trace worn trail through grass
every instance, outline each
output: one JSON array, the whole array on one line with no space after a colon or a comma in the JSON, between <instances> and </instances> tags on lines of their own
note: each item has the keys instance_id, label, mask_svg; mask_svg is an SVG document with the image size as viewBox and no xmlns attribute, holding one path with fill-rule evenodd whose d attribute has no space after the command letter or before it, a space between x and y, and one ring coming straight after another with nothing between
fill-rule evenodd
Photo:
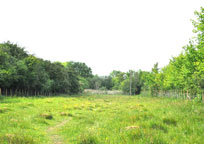
<instances>
[{"instance_id":1,"label":"worn trail through grass","mask_svg":"<svg viewBox=\"0 0 204 144\"><path fill-rule=\"evenodd\" d=\"M49 127L47 131L48 134L50 138L50 143L57 144L64 144L65 143L63 139L64 138L60 138L62 137L55 131L57 130L61 127L62 127L70 120L65 120L61 122L55 126Z\"/></svg>"}]
</instances>

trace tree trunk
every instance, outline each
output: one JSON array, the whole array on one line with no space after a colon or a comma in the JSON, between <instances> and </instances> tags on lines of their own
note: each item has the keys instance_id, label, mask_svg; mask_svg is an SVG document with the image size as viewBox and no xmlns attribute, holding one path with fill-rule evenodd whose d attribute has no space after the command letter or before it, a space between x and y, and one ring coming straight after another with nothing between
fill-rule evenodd
<instances>
[{"instance_id":1,"label":"tree trunk","mask_svg":"<svg viewBox=\"0 0 204 144\"><path fill-rule=\"evenodd\" d=\"M190 98L188 90L187 91L187 99L191 100L190 99Z\"/></svg>"},{"instance_id":2,"label":"tree trunk","mask_svg":"<svg viewBox=\"0 0 204 144\"><path fill-rule=\"evenodd\" d=\"M204 93L202 93L202 100L204 103Z\"/></svg>"}]
</instances>

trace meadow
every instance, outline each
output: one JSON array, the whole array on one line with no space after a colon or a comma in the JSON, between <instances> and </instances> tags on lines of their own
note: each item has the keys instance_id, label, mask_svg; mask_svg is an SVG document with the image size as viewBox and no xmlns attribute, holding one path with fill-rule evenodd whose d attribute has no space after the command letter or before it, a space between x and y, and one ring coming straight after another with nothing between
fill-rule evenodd
<instances>
[{"instance_id":1,"label":"meadow","mask_svg":"<svg viewBox=\"0 0 204 144\"><path fill-rule=\"evenodd\" d=\"M159 97L126 96L123 95L83 95L79 96L67 96L45 97L0 97L0 144L82 144L138 144L142 143L149 144L181 144L202 144L204 141L204 104L191 101L178 99Z\"/></svg>"}]
</instances>

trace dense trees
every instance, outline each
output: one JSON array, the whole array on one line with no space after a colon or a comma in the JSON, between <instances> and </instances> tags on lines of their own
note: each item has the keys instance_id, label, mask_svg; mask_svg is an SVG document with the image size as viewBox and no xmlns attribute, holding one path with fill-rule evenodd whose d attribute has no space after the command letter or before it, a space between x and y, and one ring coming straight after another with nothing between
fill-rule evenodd
<instances>
[{"instance_id":1,"label":"dense trees","mask_svg":"<svg viewBox=\"0 0 204 144\"><path fill-rule=\"evenodd\" d=\"M123 78L125 78L121 83L121 89L124 93L132 95L140 94L143 84L144 84L142 80L142 71L134 72L136 71L130 70L131 71L127 72L125 77Z\"/></svg>"},{"instance_id":2,"label":"dense trees","mask_svg":"<svg viewBox=\"0 0 204 144\"><path fill-rule=\"evenodd\" d=\"M114 85L112 79L112 77L110 76L100 76L97 75L93 76L90 80L90 88L93 89L110 90L112 90Z\"/></svg>"},{"instance_id":3,"label":"dense trees","mask_svg":"<svg viewBox=\"0 0 204 144\"><path fill-rule=\"evenodd\" d=\"M93 70L84 63L79 62L75 62L71 61L71 62L64 63L66 67L74 69L77 74L81 77L86 78L91 78L93 76L92 71Z\"/></svg>"},{"instance_id":4,"label":"dense trees","mask_svg":"<svg viewBox=\"0 0 204 144\"><path fill-rule=\"evenodd\" d=\"M80 85L78 75L76 71L72 71L72 69L68 67L64 67L61 63L52 63L49 61L45 61L27 53L24 49L15 44L9 43L11 42L7 42L0 45L0 84L1 92L6 95L36 95L40 94L47 95L61 93L65 93L72 94L80 92Z\"/></svg>"},{"instance_id":5,"label":"dense trees","mask_svg":"<svg viewBox=\"0 0 204 144\"><path fill-rule=\"evenodd\" d=\"M84 89L90 88L90 83L92 76L93 78L92 69L85 64L86 63L76 62L71 61L69 62L62 63L65 67L65 68L69 69L70 72L74 72L79 80L80 87L78 88L82 91Z\"/></svg>"},{"instance_id":6,"label":"dense trees","mask_svg":"<svg viewBox=\"0 0 204 144\"><path fill-rule=\"evenodd\" d=\"M142 88L143 84L144 86L144 81L142 77L145 73L146 72L138 71L138 72L131 70L128 72L123 72L114 70L114 71L111 72L109 76L101 76L101 77L96 75L91 79L90 84L90 88L94 89L111 90L122 90L124 93L133 95L138 94L141 92Z\"/></svg>"}]
</instances>

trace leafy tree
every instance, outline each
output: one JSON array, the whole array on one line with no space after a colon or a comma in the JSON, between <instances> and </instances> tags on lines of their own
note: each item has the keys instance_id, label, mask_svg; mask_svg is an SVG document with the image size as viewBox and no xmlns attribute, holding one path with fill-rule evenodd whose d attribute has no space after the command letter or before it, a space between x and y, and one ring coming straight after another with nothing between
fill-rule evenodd
<instances>
[{"instance_id":1,"label":"leafy tree","mask_svg":"<svg viewBox=\"0 0 204 144\"><path fill-rule=\"evenodd\" d=\"M112 77L113 89L117 90L121 89L121 84L126 78L126 73L119 71L118 71L115 70L111 72L110 77Z\"/></svg>"},{"instance_id":2,"label":"leafy tree","mask_svg":"<svg viewBox=\"0 0 204 144\"><path fill-rule=\"evenodd\" d=\"M140 71L136 72L131 70L131 71L128 72L127 75L126 79L121 83L121 87L123 92L126 93L128 93L132 95L140 94L140 93L142 89L143 84L144 86L144 81L142 79L142 71Z\"/></svg>"},{"instance_id":3,"label":"leafy tree","mask_svg":"<svg viewBox=\"0 0 204 144\"><path fill-rule=\"evenodd\" d=\"M102 79L101 86L107 89L108 90L112 90L113 86L112 77L110 76L104 76L100 78Z\"/></svg>"},{"instance_id":4,"label":"leafy tree","mask_svg":"<svg viewBox=\"0 0 204 144\"><path fill-rule=\"evenodd\" d=\"M151 95L153 96L157 96L160 88L159 77L159 72L158 63L156 63L152 69L150 80L150 85Z\"/></svg>"},{"instance_id":5,"label":"leafy tree","mask_svg":"<svg viewBox=\"0 0 204 144\"><path fill-rule=\"evenodd\" d=\"M71 68L69 67L73 68L78 75L84 78L89 78L93 76L91 68L89 67L84 63L78 62L74 62L73 61L65 63L65 66Z\"/></svg>"}]
</instances>

